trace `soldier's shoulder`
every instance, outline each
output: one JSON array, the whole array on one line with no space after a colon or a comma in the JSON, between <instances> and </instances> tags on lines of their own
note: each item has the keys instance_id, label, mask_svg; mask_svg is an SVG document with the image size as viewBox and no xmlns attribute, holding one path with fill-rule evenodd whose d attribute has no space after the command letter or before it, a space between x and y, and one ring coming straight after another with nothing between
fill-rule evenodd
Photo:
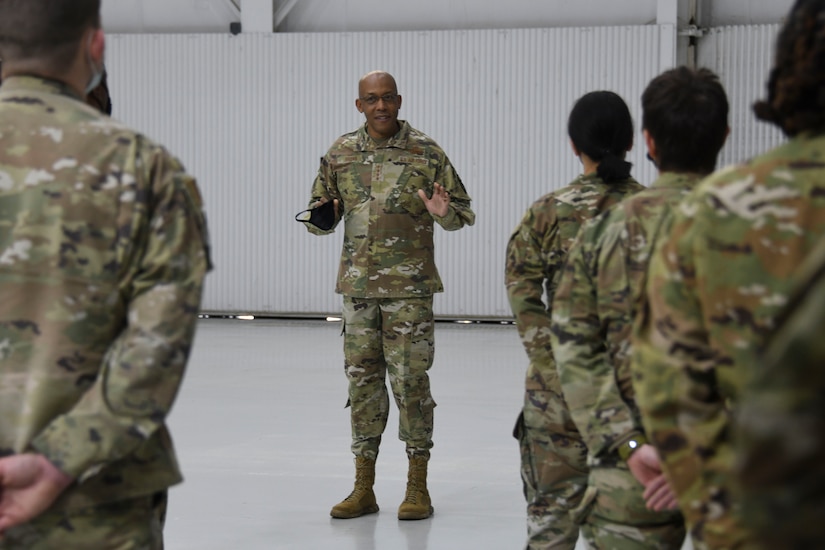
<instances>
[{"instance_id":1,"label":"soldier's shoulder","mask_svg":"<svg viewBox=\"0 0 825 550\"><path fill-rule=\"evenodd\" d=\"M565 189L561 189L544 194L532 202L528 209L528 211L539 214L551 212L555 212L563 202L559 200L559 194Z\"/></svg>"},{"instance_id":2,"label":"soldier's shoulder","mask_svg":"<svg viewBox=\"0 0 825 550\"><path fill-rule=\"evenodd\" d=\"M432 138L426 134L410 126L409 130L407 148L414 152L417 150L422 154L426 154L432 156L445 156L446 154L439 144Z\"/></svg>"},{"instance_id":3,"label":"soldier's shoulder","mask_svg":"<svg viewBox=\"0 0 825 550\"><path fill-rule=\"evenodd\" d=\"M525 212L515 232L545 233L557 220L556 209L556 202L552 193L548 193L532 202Z\"/></svg>"},{"instance_id":4,"label":"soldier's shoulder","mask_svg":"<svg viewBox=\"0 0 825 550\"><path fill-rule=\"evenodd\" d=\"M601 212L594 217L584 221L580 230L581 234L580 239L585 243L587 247L599 248L603 247L606 243L614 241L623 234L628 223L628 212L618 203Z\"/></svg>"},{"instance_id":5,"label":"soldier's shoulder","mask_svg":"<svg viewBox=\"0 0 825 550\"><path fill-rule=\"evenodd\" d=\"M142 133L123 126L123 132L118 138L125 141L134 142L136 150L145 158L156 158L161 162L166 170L178 172L184 172L185 168L179 157L168 149L165 145Z\"/></svg>"},{"instance_id":6,"label":"soldier's shoulder","mask_svg":"<svg viewBox=\"0 0 825 550\"><path fill-rule=\"evenodd\" d=\"M719 189L731 185L747 188L757 185L783 185L793 181L799 176L807 171L814 170L820 173L825 170L825 136L798 136L770 150L739 163L723 167L712 174L698 185L694 195L699 196L710 194Z\"/></svg>"},{"instance_id":7,"label":"soldier's shoulder","mask_svg":"<svg viewBox=\"0 0 825 550\"><path fill-rule=\"evenodd\" d=\"M591 181L585 178L580 177L569 184L547 195L548 202L553 202L557 210L564 211L573 211L581 208L583 202L587 202L594 196L598 196L603 194L603 185Z\"/></svg>"},{"instance_id":8,"label":"soldier's shoulder","mask_svg":"<svg viewBox=\"0 0 825 550\"><path fill-rule=\"evenodd\" d=\"M359 141L359 130L354 130L354 131L346 133L338 137L328 149L328 154L333 155L340 154L357 150Z\"/></svg>"},{"instance_id":9,"label":"soldier's shoulder","mask_svg":"<svg viewBox=\"0 0 825 550\"><path fill-rule=\"evenodd\" d=\"M610 211L615 211L615 216L621 216L625 219L631 219L643 216L655 215L655 212L660 210L666 205L676 200L681 200L687 196L689 190L685 189L653 187L651 188L645 188L640 191L625 198L620 202L611 208Z\"/></svg>"},{"instance_id":10,"label":"soldier's shoulder","mask_svg":"<svg viewBox=\"0 0 825 550\"><path fill-rule=\"evenodd\" d=\"M96 109L82 104L74 114L75 119L64 126L65 130L71 134L71 139L78 138L88 145L83 147L90 155L88 160L99 159L101 149L114 146L117 157L133 157L140 160L135 164L124 161L125 166L133 166L136 170L160 160L165 170L184 170L180 159L170 152L164 145L143 133L114 118L99 113ZM84 161L82 154L77 156L79 161Z\"/></svg>"}]
</instances>

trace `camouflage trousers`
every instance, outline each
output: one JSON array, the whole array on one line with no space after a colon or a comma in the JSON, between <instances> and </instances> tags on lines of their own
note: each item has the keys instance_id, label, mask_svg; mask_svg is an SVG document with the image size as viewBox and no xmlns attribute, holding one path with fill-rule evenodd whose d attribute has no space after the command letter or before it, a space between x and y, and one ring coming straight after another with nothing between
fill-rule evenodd
<instances>
[{"instance_id":1,"label":"camouflage trousers","mask_svg":"<svg viewBox=\"0 0 825 550\"><path fill-rule=\"evenodd\" d=\"M615 467L591 467L588 479L588 487L580 504L573 514L574 519L581 524L582 534L589 548L601 550L681 550L686 532L683 516L677 511L655 512L647 509L643 496L644 488L631 473L624 462L620 461Z\"/></svg>"},{"instance_id":2,"label":"camouflage trousers","mask_svg":"<svg viewBox=\"0 0 825 550\"><path fill-rule=\"evenodd\" d=\"M30 522L7 530L0 541L0 550L163 550L163 528L165 520L168 493L164 491L154 495L72 511L47 511Z\"/></svg>"},{"instance_id":3,"label":"camouflage trousers","mask_svg":"<svg viewBox=\"0 0 825 550\"><path fill-rule=\"evenodd\" d=\"M571 511L578 507L586 489L588 470L586 460L587 450L578 431L575 426L560 391L530 391L526 392L523 410L516 425L514 436L519 440L521 455L521 471L524 493L527 503L527 525L528 537L527 546L529 550L574 549L579 533L579 526L572 518Z\"/></svg>"},{"instance_id":4,"label":"camouflage trousers","mask_svg":"<svg viewBox=\"0 0 825 550\"><path fill-rule=\"evenodd\" d=\"M399 438L405 442L407 454L428 457L432 446L434 400L431 395L428 371L432 365L434 353L434 325L432 308L433 298L428 296L417 298L389 299L368 299L345 297L343 305L345 370L349 383L349 405L351 409L352 451L355 455L375 459L378 453L381 436L386 426L389 412L389 400L386 382L387 377L399 412Z\"/></svg>"}]
</instances>

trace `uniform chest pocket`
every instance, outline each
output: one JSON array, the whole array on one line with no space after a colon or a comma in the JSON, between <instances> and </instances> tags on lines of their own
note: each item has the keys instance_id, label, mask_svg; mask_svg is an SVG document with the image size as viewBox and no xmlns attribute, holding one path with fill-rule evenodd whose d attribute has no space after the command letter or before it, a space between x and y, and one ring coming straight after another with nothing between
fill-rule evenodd
<instances>
[{"instance_id":1,"label":"uniform chest pocket","mask_svg":"<svg viewBox=\"0 0 825 550\"><path fill-rule=\"evenodd\" d=\"M388 206L397 208L416 216L426 213L426 207L418 194L418 190L424 190L428 197L432 195L434 179L434 175L425 161L407 165L404 170L388 200Z\"/></svg>"},{"instance_id":2,"label":"uniform chest pocket","mask_svg":"<svg viewBox=\"0 0 825 550\"><path fill-rule=\"evenodd\" d=\"M345 162L337 163L331 167L335 176L338 190L344 203L345 210L351 210L353 206L369 201L371 192L371 178L372 164L360 162L360 157L350 161L349 159L341 159Z\"/></svg>"}]
</instances>

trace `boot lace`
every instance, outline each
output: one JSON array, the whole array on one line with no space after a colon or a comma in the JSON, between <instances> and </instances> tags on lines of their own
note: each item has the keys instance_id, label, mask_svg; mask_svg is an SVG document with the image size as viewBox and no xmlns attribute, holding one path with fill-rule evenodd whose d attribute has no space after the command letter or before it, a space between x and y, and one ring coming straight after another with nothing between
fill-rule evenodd
<instances>
[{"instance_id":1,"label":"boot lace","mask_svg":"<svg viewBox=\"0 0 825 550\"><path fill-rule=\"evenodd\" d=\"M418 498L421 493L417 485L417 481L414 476L411 475L408 481L404 502L412 504L418 504Z\"/></svg>"},{"instance_id":2,"label":"boot lace","mask_svg":"<svg viewBox=\"0 0 825 550\"><path fill-rule=\"evenodd\" d=\"M348 502L357 501L361 499L367 492L369 488L369 484L364 478L365 476L360 475L360 470L356 478L356 482L353 491L343 500Z\"/></svg>"}]
</instances>

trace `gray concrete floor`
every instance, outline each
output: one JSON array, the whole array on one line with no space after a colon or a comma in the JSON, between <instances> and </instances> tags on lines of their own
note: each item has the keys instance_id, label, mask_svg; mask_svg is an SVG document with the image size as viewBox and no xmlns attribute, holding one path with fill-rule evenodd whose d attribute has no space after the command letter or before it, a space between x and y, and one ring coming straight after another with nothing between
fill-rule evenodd
<instances>
[{"instance_id":1,"label":"gray concrete floor","mask_svg":"<svg viewBox=\"0 0 825 550\"><path fill-rule=\"evenodd\" d=\"M436 328L436 356L431 377L434 398L438 404L428 482L436 514L428 520L400 523L395 516L405 490L406 466L403 444L397 438L397 413L392 411L377 465L376 493L381 512L352 520L331 520L328 509L351 491L354 469L349 447L349 427L340 324L320 321L280 320L201 320L184 386L169 420L186 481L171 490L166 530L167 550L464 550L522 549L525 538L524 503L520 485L518 447L510 432L521 405L526 358L513 325L464 325L439 323Z\"/></svg>"}]
</instances>

